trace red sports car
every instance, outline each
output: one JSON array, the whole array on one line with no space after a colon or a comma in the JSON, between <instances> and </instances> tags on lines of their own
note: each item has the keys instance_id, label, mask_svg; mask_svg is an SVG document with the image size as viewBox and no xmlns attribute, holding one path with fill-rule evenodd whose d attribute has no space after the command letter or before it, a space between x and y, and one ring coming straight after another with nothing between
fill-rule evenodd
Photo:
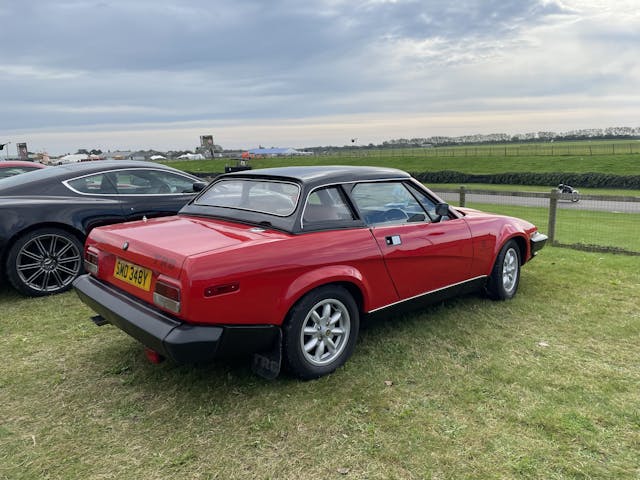
<instances>
[{"instance_id":1,"label":"red sports car","mask_svg":"<svg viewBox=\"0 0 640 480\"><path fill-rule=\"evenodd\" d=\"M88 272L73 283L81 299L98 313L93 319L97 325L112 323L145 345L150 359L168 357L178 362L201 362L224 356L253 353L254 370L265 377L276 377L282 361L291 373L303 379L317 378L339 368L353 352L361 320L375 313L391 312L403 305L432 301L483 287L492 298L503 300L515 296L520 278L520 268L542 248L548 238L524 220L449 206L405 172L384 168L339 166L277 168L233 173L220 176L175 216L97 228L91 231L85 246L85 267Z\"/></svg>"}]
</instances>

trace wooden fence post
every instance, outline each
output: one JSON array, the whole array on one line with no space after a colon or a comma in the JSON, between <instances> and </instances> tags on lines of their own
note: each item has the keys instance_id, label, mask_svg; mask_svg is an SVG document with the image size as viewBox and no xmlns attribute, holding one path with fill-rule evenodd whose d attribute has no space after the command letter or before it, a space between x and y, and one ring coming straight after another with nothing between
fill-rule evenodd
<instances>
[{"instance_id":1,"label":"wooden fence post","mask_svg":"<svg viewBox=\"0 0 640 480\"><path fill-rule=\"evenodd\" d=\"M555 231L557 216L557 209L558 201L560 194L557 189L552 189L550 195L549 212L549 216L547 233L549 240L549 244L553 245L555 241Z\"/></svg>"},{"instance_id":2,"label":"wooden fence post","mask_svg":"<svg viewBox=\"0 0 640 480\"><path fill-rule=\"evenodd\" d=\"M459 206L461 207L465 207L466 199L466 190L465 186L461 186L460 188L460 192L459 196L460 196Z\"/></svg>"}]
</instances>

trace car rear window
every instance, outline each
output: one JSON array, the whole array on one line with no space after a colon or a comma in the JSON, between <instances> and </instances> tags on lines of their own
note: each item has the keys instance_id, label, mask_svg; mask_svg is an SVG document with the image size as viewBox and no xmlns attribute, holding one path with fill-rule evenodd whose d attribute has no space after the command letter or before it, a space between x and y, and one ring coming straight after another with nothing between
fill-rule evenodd
<instances>
[{"instance_id":1,"label":"car rear window","mask_svg":"<svg viewBox=\"0 0 640 480\"><path fill-rule=\"evenodd\" d=\"M194 203L201 206L221 207L252 211L283 217L291 215L295 210L300 194L300 187L295 183L267 180L241 179L224 179L214 183L198 197Z\"/></svg>"}]
</instances>

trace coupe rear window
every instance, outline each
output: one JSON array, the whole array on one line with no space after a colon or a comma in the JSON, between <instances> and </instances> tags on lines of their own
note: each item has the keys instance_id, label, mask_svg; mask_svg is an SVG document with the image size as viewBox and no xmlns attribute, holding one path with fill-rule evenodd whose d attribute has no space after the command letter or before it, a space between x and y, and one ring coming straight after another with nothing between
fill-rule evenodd
<instances>
[{"instance_id":1,"label":"coupe rear window","mask_svg":"<svg viewBox=\"0 0 640 480\"><path fill-rule=\"evenodd\" d=\"M196 205L239 209L253 211L283 217L291 215L295 210L301 190L297 184L277 181L242 179L225 179L216 182L199 196L195 202Z\"/></svg>"}]
</instances>

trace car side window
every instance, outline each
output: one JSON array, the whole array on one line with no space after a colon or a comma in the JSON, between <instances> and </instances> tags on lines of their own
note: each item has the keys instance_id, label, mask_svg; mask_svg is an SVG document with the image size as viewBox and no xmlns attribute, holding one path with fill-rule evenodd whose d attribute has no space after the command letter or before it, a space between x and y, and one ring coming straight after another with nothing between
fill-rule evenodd
<instances>
[{"instance_id":1,"label":"car side window","mask_svg":"<svg viewBox=\"0 0 640 480\"><path fill-rule=\"evenodd\" d=\"M428 222L430 218L412 193L403 182L374 182L370 183L361 183L354 186L351 195L365 222L370 225Z\"/></svg>"},{"instance_id":2,"label":"car side window","mask_svg":"<svg viewBox=\"0 0 640 480\"><path fill-rule=\"evenodd\" d=\"M69 187L78 192L85 194L114 195L118 194L125 195L148 195L193 193L193 179L175 173L157 170L135 169L104 172L88 175L70 180L66 182Z\"/></svg>"},{"instance_id":3,"label":"car side window","mask_svg":"<svg viewBox=\"0 0 640 480\"><path fill-rule=\"evenodd\" d=\"M310 194L304 207L304 211L302 221L303 229L305 225L314 227L324 222L331 222L343 220L353 221L355 217L342 192L338 187L325 187L314 191Z\"/></svg>"},{"instance_id":4,"label":"car side window","mask_svg":"<svg viewBox=\"0 0 640 480\"><path fill-rule=\"evenodd\" d=\"M172 194L193 193L193 180L187 177L171 172L157 170L135 169L123 170L113 172L118 194L129 195L147 195Z\"/></svg>"},{"instance_id":5,"label":"car side window","mask_svg":"<svg viewBox=\"0 0 640 480\"><path fill-rule=\"evenodd\" d=\"M99 173L97 174L89 175L70 180L67 183L69 187L78 192L86 194L117 194L114 182L108 173Z\"/></svg>"}]
</instances>

